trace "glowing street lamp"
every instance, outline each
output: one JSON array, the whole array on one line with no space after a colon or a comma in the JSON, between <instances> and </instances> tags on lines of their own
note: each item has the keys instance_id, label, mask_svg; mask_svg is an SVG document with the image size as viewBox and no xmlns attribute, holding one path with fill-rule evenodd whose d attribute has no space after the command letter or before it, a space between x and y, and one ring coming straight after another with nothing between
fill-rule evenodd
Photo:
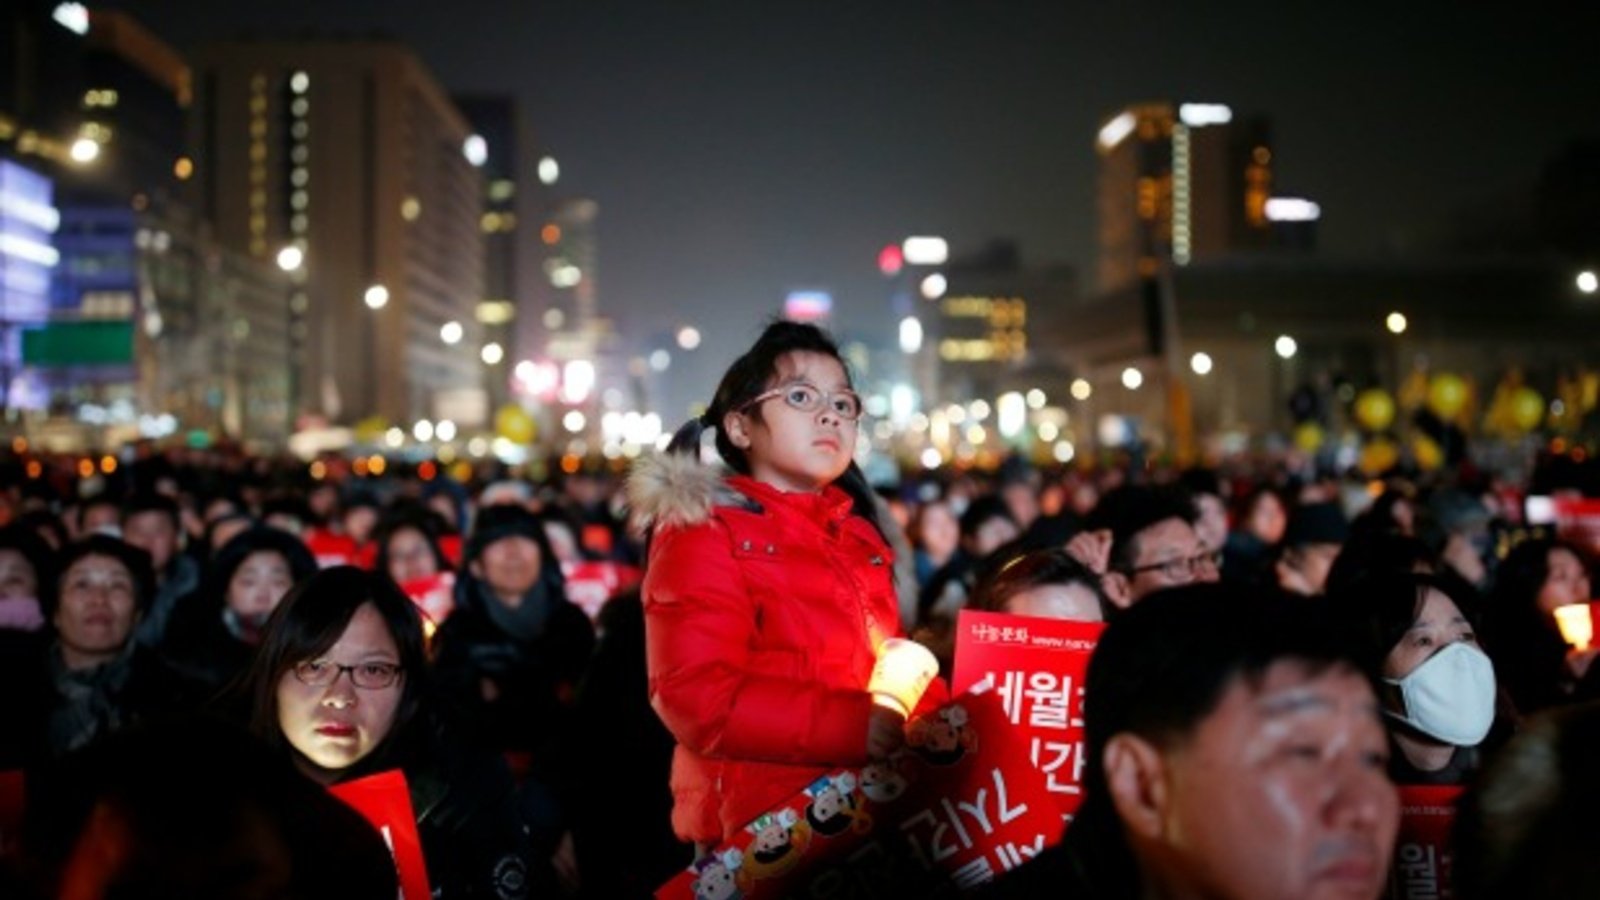
<instances>
[{"instance_id":1,"label":"glowing street lamp","mask_svg":"<svg viewBox=\"0 0 1600 900\"><path fill-rule=\"evenodd\" d=\"M1286 360L1295 356L1297 352L1298 346L1294 338L1288 335L1280 335L1276 340L1274 344L1274 350L1279 357Z\"/></svg>"},{"instance_id":2,"label":"glowing street lamp","mask_svg":"<svg viewBox=\"0 0 1600 900\"><path fill-rule=\"evenodd\" d=\"M277 265L283 272L294 272L300 269L304 261L304 253L298 246L290 245L279 250L276 259Z\"/></svg>"},{"instance_id":3,"label":"glowing street lamp","mask_svg":"<svg viewBox=\"0 0 1600 900\"><path fill-rule=\"evenodd\" d=\"M101 149L100 144L92 138L83 136L76 139L69 148L69 156L76 164L85 165L93 162L99 157Z\"/></svg>"},{"instance_id":4,"label":"glowing street lamp","mask_svg":"<svg viewBox=\"0 0 1600 900\"><path fill-rule=\"evenodd\" d=\"M1407 316L1397 311L1389 313L1385 321L1387 330L1392 333L1397 335L1405 332L1408 326Z\"/></svg>"},{"instance_id":5,"label":"glowing street lamp","mask_svg":"<svg viewBox=\"0 0 1600 900\"><path fill-rule=\"evenodd\" d=\"M1576 278L1576 286L1583 294L1593 294L1600 290L1600 277L1594 270L1586 270L1579 273Z\"/></svg>"}]
</instances>

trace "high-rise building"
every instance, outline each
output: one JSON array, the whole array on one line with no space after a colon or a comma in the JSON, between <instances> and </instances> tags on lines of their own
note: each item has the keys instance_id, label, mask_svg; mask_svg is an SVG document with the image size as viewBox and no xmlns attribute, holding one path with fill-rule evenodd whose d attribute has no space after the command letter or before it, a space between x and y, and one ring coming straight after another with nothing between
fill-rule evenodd
<instances>
[{"instance_id":1,"label":"high-rise building","mask_svg":"<svg viewBox=\"0 0 1600 900\"><path fill-rule=\"evenodd\" d=\"M285 300L291 358L290 402L309 422L358 420L375 414L399 425L419 418L448 419L467 428L485 423L489 413L481 369L482 331L475 311L484 293L483 180L472 158L483 149L466 120L430 73L406 47L388 40L242 41L207 44L195 55L194 187L200 208L224 244L257 259L276 261L293 279Z\"/></svg>"},{"instance_id":2,"label":"high-rise building","mask_svg":"<svg viewBox=\"0 0 1600 900\"><path fill-rule=\"evenodd\" d=\"M1267 209L1273 185L1272 152L1267 121L1263 118L1237 119L1226 105L1164 102L1129 106L1107 121L1098 134L1099 288L1108 292L1157 275L1167 262L1178 266L1271 246L1274 229Z\"/></svg>"}]
</instances>

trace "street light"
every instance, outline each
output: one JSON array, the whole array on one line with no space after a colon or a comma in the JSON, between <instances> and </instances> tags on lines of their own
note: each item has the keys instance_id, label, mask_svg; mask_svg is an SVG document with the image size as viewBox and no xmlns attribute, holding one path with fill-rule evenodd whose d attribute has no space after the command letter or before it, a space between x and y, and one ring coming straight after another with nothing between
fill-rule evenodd
<instances>
[{"instance_id":1,"label":"street light","mask_svg":"<svg viewBox=\"0 0 1600 900\"><path fill-rule=\"evenodd\" d=\"M1213 361L1209 354L1202 352L1197 352L1192 355L1190 362L1191 368L1195 374L1203 376L1209 374L1213 368Z\"/></svg>"},{"instance_id":2,"label":"street light","mask_svg":"<svg viewBox=\"0 0 1600 900\"><path fill-rule=\"evenodd\" d=\"M304 253L298 246L289 245L282 248L278 253L276 259L277 264L282 271L290 273L299 270L304 261Z\"/></svg>"},{"instance_id":3,"label":"street light","mask_svg":"<svg viewBox=\"0 0 1600 900\"><path fill-rule=\"evenodd\" d=\"M1280 335L1276 340L1274 344L1274 350L1279 357L1286 360L1294 357L1297 352L1298 346L1294 338L1288 335Z\"/></svg>"},{"instance_id":4,"label":"street light","mask_svg":"<svg viewBox=\"0 0 1600 900\"><path fill-rule=\"evenodd\" d=\"M1581 292L1587 294L1593 294L1600 289L1600 278L1594 270L1584 270L1577 275L1576 280L1576 285Z\"/></svg>"},{"instance_id":5,"label":"street light","mask_svg":"<svg viewBox=\"0 0 1600 900\"><path fill-rule=\"evenodd\" d=\"M1392 333L1397 335L1405 332L1408 326L1408 321L1405 315L1397 311L1389 314L1386 318L1386 328Z\"/></svg>"},{"instance_id":6,"label":"street light","mask_svg":"<svg viewBox=\"0 0 1600 900\"><path fill-rule=\"evenodd\" d=\"M97 159L100 153L100 144L93 139L85 136L77 138L70 147L69 152L70 157L76 164L87 165Z\"/></svg>"},{"instance_id":7,"label":"street light","mask_svg":"<svg viewBox=\"0 0 1600 900\"><path fill-rule=\"evenodd\" d=\"M387 303L389 299L389 292L386 287L380 284L376 284L369 287L364 294L364 301L366 306L373 310L382 309Z\"/></svg>"}]
</instances>

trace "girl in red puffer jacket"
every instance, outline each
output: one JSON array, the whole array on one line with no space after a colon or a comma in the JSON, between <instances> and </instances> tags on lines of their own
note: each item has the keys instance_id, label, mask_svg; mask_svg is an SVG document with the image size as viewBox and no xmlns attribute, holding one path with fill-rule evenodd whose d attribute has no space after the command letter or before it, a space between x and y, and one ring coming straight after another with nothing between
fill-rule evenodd
<instances>
[{"instance_id":1,"label":"girl in red puffer jacket","mask_svg":"<svg viewBox=\"0 0 1600 900\"><path fill-rule=\"evenodd\" d=\"M627 493L636 525L651 532L643 590L651 703L677 741L672 771L673 827L680 838L708 847L728 838L752 819L837 768L887 756L903 742L904 716L874 703L867 687L880 645L901 631L890 549L879 527L871 490L853 459L862 409L835 343L815 325L776 321L726 372L706 413L677 432L665 454L642 460L631 473ZM716 450L732 472L700 465L701 436L713 427ZM943 685L936 681L922 708L945 699Z\"/></svg>"}]
</instances>

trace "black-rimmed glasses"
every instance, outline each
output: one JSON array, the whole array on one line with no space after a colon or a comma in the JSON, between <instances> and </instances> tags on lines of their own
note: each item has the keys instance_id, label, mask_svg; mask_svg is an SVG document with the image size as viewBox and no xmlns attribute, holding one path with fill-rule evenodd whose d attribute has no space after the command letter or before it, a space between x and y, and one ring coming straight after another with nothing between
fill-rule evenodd
<instances>
[{"instance_id":1,"label":"black-rimmed glasses","mask_svg":"<svg viewBox=\"0 0 1600 900\"><path fill-rule=\"evenodd\" d=\"M357 688L368 689L380 689L389 687L395 684L403 670L401 666L392 663L372 662L353 665L341 665L328 660L308 660L296 664L292 670L297 680L309 686L322 687L333 684L342 673L349 673L352 684Z\"/></svg>"},{"instance_id":2,"label":"black-rimmed glasses","mask_svg":"<svg viewBox=\"0 0 1600 900\"><path fill-rule=\"evenodd\" d=\"M1151 571L1159 571L1166 579L1174 581L1198 575L1207 569L1220 570L1222 554L1216 551L1205 551L1193 556L1178 558L1123 570L1125 575L1131 578L1141 573Z\"/></svg>"}]
</instances>

